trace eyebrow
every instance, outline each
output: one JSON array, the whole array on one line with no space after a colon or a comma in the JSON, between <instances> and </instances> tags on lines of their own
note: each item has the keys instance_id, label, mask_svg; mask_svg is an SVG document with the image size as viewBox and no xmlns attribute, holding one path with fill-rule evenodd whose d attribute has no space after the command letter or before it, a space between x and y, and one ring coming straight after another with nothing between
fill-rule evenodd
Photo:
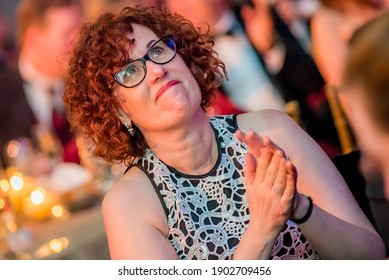
<instances>
[{"instance_id":1,"label":"eyebrow","mask_svg":"<svg viewBox=\"0 0 389 280\"><path fill-rule=\"evenodd\" d=\"M151 41L147 43L146 47L149 48L153 43L157 41L158 40L151 40Z\"/></svg>"},{"instance_id":2,"label":"eyebrow","mask_svg":"<svg viewBox=\"0 0 389 280\"><path fill-rule=\"evenodd\" d=\"M146 44L146 48L149 49L151 45L155 43L157 40L152 40ZM136 59L132 59L130 58L128 62L129 63L135 60L138 60Z\"/></svg>"}]
</instances>

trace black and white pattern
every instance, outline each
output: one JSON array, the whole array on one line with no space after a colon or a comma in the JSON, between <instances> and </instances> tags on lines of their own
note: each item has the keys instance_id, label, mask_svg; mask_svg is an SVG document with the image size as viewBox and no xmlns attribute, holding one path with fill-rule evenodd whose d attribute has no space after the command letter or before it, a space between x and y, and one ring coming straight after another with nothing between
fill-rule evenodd
<instances>
[{"instance_id":1,"label":"black and white pattern","mask_svg":"<svg viewBox=\"0 0 389 280\"><path fill-rule=\"evenodd\" d=\"M218 116L210 119L218 143L219 155L216 165L209 173L196 176L183 174L166 165L155 156L151 150L147 150L146 155L135 164L144 171L150 179L162 201L167 215L169 230L169 239L176 251L180 259L227 259L232 256L247 227L250 218L245 189L245 179L243 175L244 155L248 148L236 138L233 134L236 129L235 116ZM271 259L315 259L320 257L317 255L294 222L288 221L276 241L271 255Z\"/></svg>"}]
</instances>

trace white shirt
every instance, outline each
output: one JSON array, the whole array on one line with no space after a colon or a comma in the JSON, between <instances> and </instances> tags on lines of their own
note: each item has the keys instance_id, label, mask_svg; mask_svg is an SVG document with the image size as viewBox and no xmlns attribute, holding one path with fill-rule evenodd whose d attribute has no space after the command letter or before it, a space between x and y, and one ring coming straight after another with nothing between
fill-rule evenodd
<instances>
[{"instance_id":1,"label":"white shirt","mask_svg":"<svg viewBox=\"0 0 389 280\"><path fill-rule=\"evenodd\" d=\"M223 83L223 87L231 101L236 107L244 111L255 111L265 109L277 109L283 111L285 102L278 91L272 83L261 62L260 62L254 49L246 35L242 27L232 13L226 13L213 28L218 33L225 34L228 29L233 26L233 36L216 36L215 41L215 49L218 53L220 58L225 64L229 79Z\"/></svg>"}]
</instances>

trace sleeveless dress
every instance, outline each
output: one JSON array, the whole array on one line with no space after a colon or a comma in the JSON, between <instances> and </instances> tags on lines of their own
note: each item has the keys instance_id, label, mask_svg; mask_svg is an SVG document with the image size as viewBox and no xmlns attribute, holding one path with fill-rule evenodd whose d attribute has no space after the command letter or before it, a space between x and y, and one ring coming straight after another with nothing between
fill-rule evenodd
<instances>
[{"instance_id":1,"label":"sleeveless dress","mask_svg":"<svg viewBox=\"0 0 389 280\"><path fill-rule=\"evenodd\" d=\"M229 259L233 254L246 229L250 218L245 189L245 179L243 175L244 155L247 151L246 145L240 142L233 134L237 128L235 115L217 116L210 119L218 145L218 157L217 162L211 171L203 175L189 175L181 173L159 160L151 150L147 149L145 156L137 161L135 165L147 175L158 195L164 208L167 218L169 231L168 238L180 259L199 259L203 260L210 259ZM316 259L320 258L294 222L288 221L276 240L271 255L271 259Z\"/></svg>"}]
</instances>

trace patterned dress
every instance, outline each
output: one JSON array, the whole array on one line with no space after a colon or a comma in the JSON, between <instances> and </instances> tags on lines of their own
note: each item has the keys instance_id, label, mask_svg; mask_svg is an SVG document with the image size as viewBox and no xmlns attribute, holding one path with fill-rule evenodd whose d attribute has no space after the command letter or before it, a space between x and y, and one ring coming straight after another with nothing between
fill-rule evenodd
<instances>
[{"instance_id":1,"label":"patterned dress","mask_svg":"<svg viewBox=\"0 0 389 280\"><path fill-rule=\"evenodd\" d=\"M147 175L154 187L161 201L167 216L169 231L168 238L178 255L179 259L229 259L233 254L246 229L250 218L245 189L245 179L243 175L244 155L247 150L246 145L240 142L233 134L237 128L235 116L218 116L210 119L218 145L218 161L209 173L202 175L190 175L184 174L168 166L158 159L152 151L148 149L144 157L135 164ZM320 256L312 248L307 240L297 226L292 221L288 221L276 240L271 255L271 259L316 259Z\"/></svg>"}]
</instances>

